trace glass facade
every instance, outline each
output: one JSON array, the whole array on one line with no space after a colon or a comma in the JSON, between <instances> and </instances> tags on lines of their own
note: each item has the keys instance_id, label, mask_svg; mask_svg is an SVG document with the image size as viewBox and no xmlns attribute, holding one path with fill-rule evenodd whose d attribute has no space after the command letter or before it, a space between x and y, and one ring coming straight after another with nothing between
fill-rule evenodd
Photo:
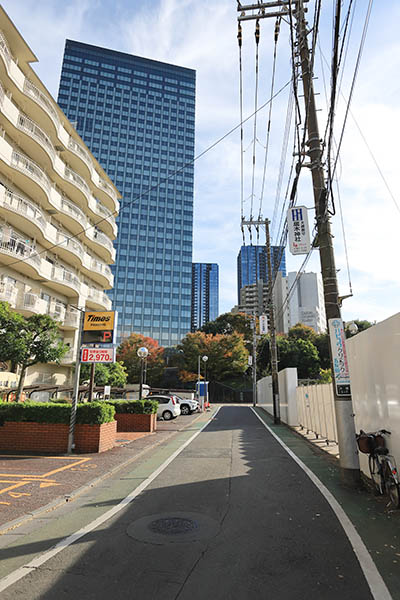
<instances>
[{"instance_id":1,"label":"glass facade","mask_svg":"<svg viewBox=\"0 0 400 600\"><path fill-rule=\"evenodd\" d=\"M192 270L192 301L191 324L191 331L195 331L203 326L204 324L217 318L219 311L219 269L218 264L212 263L193 263Z\"/></svg>"},{"instance_id":2,"label":"glass facade","mask_svg":"<svg viewBox=\"0 0 400 600\"><path fill-rule=\"evenodd\" d=\"M243 245L240 250L238 255L237 262L238 294L238 302L240 305L240 291L242 287L254 284L261 280L268 282L268 271L266 247L257 245L255 246L251 245L247 246ZM286 275L286 263L284 247L278 246L271 246L271 256L272 272L281 271L284 277Z\"/></svg>"},{"instance_id":3,"label":"glass facade","mask_svg":"<svg viewBox=\"0 0 400 600\"><path fill-rule=\"evenodd\" d=\"M191 328L191 288L193 217L193 169L195 134L195 71L189 69L77 42L66 40L58 98L58 102L85 142L122 194L121 209L117 220L116 261L112 268L115 277L114 289L108 292L118 313L118 340L135 332L154 338L163 346L175 345Z\"/></svg>"}]
</instances>

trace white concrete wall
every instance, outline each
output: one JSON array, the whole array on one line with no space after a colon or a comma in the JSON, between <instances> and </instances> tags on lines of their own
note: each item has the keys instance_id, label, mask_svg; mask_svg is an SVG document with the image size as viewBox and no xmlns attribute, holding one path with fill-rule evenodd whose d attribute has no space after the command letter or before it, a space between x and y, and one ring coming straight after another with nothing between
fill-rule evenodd
<instances>
[{"instance_id":1,"label":"white concrete wall","mask_svg":"<svg viewBox=\"0 0 400 600\"><path fill-rule=\"evenodd\" d=\"M296 398L297 378L297 368L287 368L278 373L279 396L280 404L280 415L282 422L292 426L298 426L298 418ZM257 404L273 416L272 383L272 378L269 376L262 379L257 382Z\"/></svg>"},{"instance_id":2,"label":"white concrete wall","mask_svg":"<svg viewBox=\"0 0 400 600\"><path fill-rule=\"evenodd\" d=\"M400 313L397 314L347 340L346 345L349 363L356 430L373 431L379 429L386 429L392 432L387 442L390 453L394 455L398 466L400 467ZM368 474L367 455L360 455L361 468Z\"/></svg>"}]
</instances>

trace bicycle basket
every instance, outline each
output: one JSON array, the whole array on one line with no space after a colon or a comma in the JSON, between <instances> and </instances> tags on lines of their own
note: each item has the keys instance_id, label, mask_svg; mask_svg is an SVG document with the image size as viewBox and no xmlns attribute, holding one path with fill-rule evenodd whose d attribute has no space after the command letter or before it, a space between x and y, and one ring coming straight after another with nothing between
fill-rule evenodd
<instances>
[{"instance_id":1,"label":"bicycle basket","mask_svg":"<svg viewBox=\"0 0 400 600\"><path fill-rule=\"evenodd\" d=\"M357 442L359 450L363 453L370 454L374 452L378 448L385 448L385 440L383 436L379 434L369 433L362 433L357 436Z\"/></svg>"}]
</instances>

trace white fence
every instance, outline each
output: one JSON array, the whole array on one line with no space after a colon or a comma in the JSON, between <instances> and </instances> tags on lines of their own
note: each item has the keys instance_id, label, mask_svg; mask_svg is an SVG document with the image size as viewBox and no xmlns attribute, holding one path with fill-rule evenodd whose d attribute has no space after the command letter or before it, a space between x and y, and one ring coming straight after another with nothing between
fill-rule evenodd
<instances>
[{"instance_id":1,"label":"white fence","mask_svg":"<svg viewBox=\"0 0 400 600\"><path fill-rule=\"evenodd\" d=\"M321 437L326 439L327 443L332 442L337 443L337 432L332 384L324 384L320 385L304 385L298 387L296 394L298 417L298 425L306 430L307 434L311 432L315 434L317 439Z\"/></svg>"},{"instance_id":2,"label":"white fence","mask_svg":"<svg viewBox=\"0 0 400 600\"><path fill-rule=\"evenodd\" d=\"M278 378L280 402L280 410L281 420L291 426L296 426L298 423L298 419L296 399L297 375L297 368L288 368L278 372ZM273 416L272 381L271 376L267 376L257 382L257 404Z\"/></svg>"}]
</instances>

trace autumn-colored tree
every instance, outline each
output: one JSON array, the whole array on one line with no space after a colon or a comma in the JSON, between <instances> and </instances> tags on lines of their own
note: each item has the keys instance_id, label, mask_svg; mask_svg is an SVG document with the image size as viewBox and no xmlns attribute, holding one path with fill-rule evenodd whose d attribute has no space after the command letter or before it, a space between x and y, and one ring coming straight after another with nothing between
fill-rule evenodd
<instances>
[{"instance_id":1,"label":"autumn-colored tree","mask_svg":"<svg viewBox=\"0 0 400 600\"><path fill-rule=\"evenodd\" d=\"M180 373L182 380L189 381L193 381L197 379L199 359L200 358L201 375L204 376L205 368L204 362L201 359L204 355L208 356L208 360L206 364L207 374L207 380L221 381L243 375L248 366L248 352L245 346L243 336L236 332L226 335L219 334L213 335L198 331L196 332L187 334L177 349L183 350L184 367Z\"/></svg>"},{"instance_id":2,"label":"autumn-colored tree","mask_svg":"<svg viewBox=\"0 0 400 600\"><path fill-rule=\"evenodd\" d=\"M147 337L137 333L132 333L129 338L125 339L120 345L117 350L117 360L122 361L127 372L128 376L128 383L139 383L140 379L140 370L141 360L137 354L138 348L143 346L147 348L149 352L148 356L146 360L147 364L146 371L147 371L146 382L150 385L154 386L158 384L164 371L165 363L163 356L164 349L153 338Z\"/></svg>"},{"instance_id":3,"label":"autumn-colored tree","mask_svg":"<svg viewBox=\"0 0 400 600\"><path fill-rule=\"evenodd\" d=\"M288 338L293 339L302 339L307 341L311 341L314 345L315 339L317 335L314 329L311 327L301 323L297 323L297 324L290 328L288 334Z\"/></svg>"}]
</instances>

